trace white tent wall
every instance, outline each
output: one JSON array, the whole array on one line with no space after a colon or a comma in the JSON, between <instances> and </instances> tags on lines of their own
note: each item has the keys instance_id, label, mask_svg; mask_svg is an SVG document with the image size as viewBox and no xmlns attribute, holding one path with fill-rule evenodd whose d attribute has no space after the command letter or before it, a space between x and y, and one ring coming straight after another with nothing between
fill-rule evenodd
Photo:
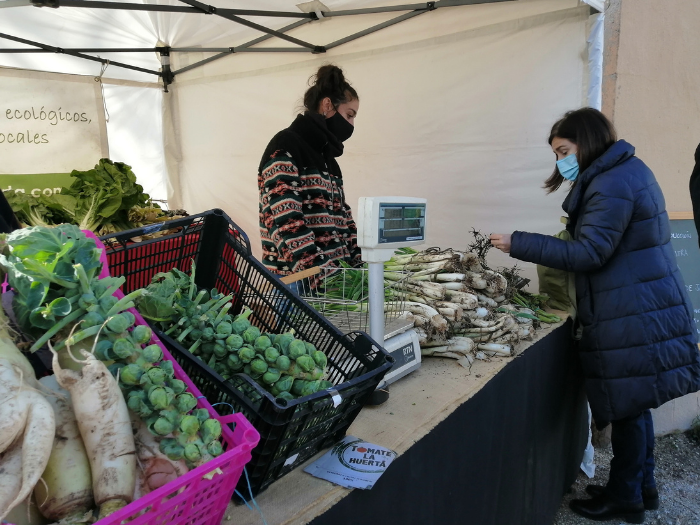
<instances>
[{"instance_id":1,"label":"white tent wall","mask_svg":"<svg viewBox=\"0 0 700 525\"><path fill-rule=\"evenodd\" d=\"M546 141L552 123L567 110L581 106L585 101L586 29L590 9L575 0L534 0L446 9L420 16L320 56L230 56L179 77L171 90L174 125L180 136L181 161L177 163L182 203L192 213L220 206L250 237L255 253L259 255L257 172L259 161L270 137L291 123L310 75L324 62L339 64L360 94L361 104L355 131L339 161L343 170L348 203L354 207L362 195L401 195L427 197L429 204L429 245L464 248L471 239L471 227L486 233L525 230L553 234L563 228L559 221L564 191L546 197L540 186L554 168L553 155ZM513 265L513 259L494 253L490 257L494 265ZM331 31L331 21L323 22L309 31ZM523 265L529 278L536 280L533 265ZM334 40L319 33L313 42Z\"/></svg>"}]
</instances>

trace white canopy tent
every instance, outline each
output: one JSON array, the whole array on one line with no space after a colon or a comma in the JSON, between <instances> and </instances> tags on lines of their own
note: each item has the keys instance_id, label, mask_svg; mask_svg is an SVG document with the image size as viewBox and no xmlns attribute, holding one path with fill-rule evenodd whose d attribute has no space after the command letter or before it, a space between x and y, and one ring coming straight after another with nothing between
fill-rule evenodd
<instances>
[{"instance_id":1,"label":"white canopy tent","mask_svg":"<svg viewBox=\"0 0 700 525\"><path fill-rule=\"evenodd\" d=\"M589 69L589 47L601 54L598 38L586 43L594 25L589 4L578 0L462 0L450 8L446 1L408 6L392 0L329 0L306 15L289 0L217 0L215 14L202 15L203 4L190 0L131 1L131 9L104 9L110 2L95 1L90 9L82 0L59 0L59 8L25 6L30 0L0 0L0 66L100 77L102 63L61 52L37 52L40 43L50 51L69 50L110 61L102 75L111 159L130 163L148 192L192 213L220 206L245 230L258 250L256 173L261 154L272 135L289 124L298 108L309 77L321 63L334 62L342 67L362 98L356 131L340 161L351 207L361 195L408 195L428 197L430 210L429 242L433 245L464 247L472 227L485 232L521 229L551 233L558 231L562 193L546 197L540 187L553 168L553 158L546 141L551 124L565 111L599 99L599 71L600 63L594 59ZM263 39L268 34L238 22L241 13L232 9L295 13L295 19L275 16L242 16L247 20L286 34ZM168 53L175 78L164 94L161 69L164 52ZM338 16L335 12L396 5L396 11ZM349 39L368 28L381 28L358 39ZM494 255L496 264L513 264ZM122 63L148 71L122 68ZM183 12L157 11L165 9L187 9ZM119 47L130 52L106 52Z\"/></svg>"}]
</instances>

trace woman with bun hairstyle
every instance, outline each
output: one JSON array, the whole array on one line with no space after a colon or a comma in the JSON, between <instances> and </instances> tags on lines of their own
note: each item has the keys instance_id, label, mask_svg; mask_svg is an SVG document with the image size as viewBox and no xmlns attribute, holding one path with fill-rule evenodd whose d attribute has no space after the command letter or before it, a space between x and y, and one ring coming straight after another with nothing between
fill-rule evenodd
<instances>
[{"instance_id":1,"label":"woman with bun hairstyle","mask_svg":"<svg viewBox=\"0 0 700 525\"><path fill-rule=\"evenodd\" d=\"M297 116L290 126L275 135L267 147L260 163L258 176L260 233L262 238L263 262L268 269L281 276L292 274L316 266L337 266L340 260L354 266L360 262L361 252L357 245L357 229L349 207L346 202L341 171L336 159L343 154L344 143L353 133L355 120L359 107L359 97L355 90L345 79L341 69L333 65L323 65L312 78L313 82L306 92L303 100L305 111Z\"/></svg>"},{"instance_id":2,"label":"woman with bun hairstyle","mask_svg":"<svg viewBox=\"0 0 700 525\"><path fill-rule=\"evenodd\" d=\"M562 206L568 217L569 241L535 233L519 232L491 235L492 244L514 258L574 273L576 286L577 322L582 332L578 347L589 404L598 429L612 423L612 458L608 483L604 486L589 485L585 490L594 498L570 502L573 511L592 520L624 520L630 523L644 523L645 509L658 509L659 501L654 474L654 431L650 409L700 389L700 365L693 311L671 244L670 224L662 192L651 170L636 156L634 147L623 140L618 140L612 123L600 112L589 107L568 113L552 127L549 142L557 160L557 168L545 184L550 193L568 181L572 185Z\"/></svg>"}]
</instances>

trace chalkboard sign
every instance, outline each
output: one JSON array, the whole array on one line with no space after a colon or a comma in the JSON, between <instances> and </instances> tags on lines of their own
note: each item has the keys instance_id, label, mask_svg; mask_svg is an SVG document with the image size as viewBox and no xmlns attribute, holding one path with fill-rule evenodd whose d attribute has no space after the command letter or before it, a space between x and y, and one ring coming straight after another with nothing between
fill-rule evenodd
<instances>
[{"instance_id":1,"label":"chalkboard sign","mask_svg":"<svg viewBox=\"0 0 700 525\"><path fill-rule=\"evenodd\" d=\"M692 213L676 213L671 215L671 242L675 252L677 262L682 274L693 305L697 333L700 335L700 249L698 243L698 235L693 218Z\"/></svg>"}]
</instances>

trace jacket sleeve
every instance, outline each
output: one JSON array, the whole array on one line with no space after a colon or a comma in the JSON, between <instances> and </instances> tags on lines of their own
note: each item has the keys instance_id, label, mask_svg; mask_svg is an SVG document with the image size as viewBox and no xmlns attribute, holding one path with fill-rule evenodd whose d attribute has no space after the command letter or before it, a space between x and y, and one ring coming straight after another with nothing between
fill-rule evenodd
<instances>
[{"instance_id":1,"label":"jacket sleeve","mask_svg":"<svg viewBox=\"0 0 700 525\"><path fill-rule=\"evenodd\" d=\"M283 151L276 151L262 167L259 184L261 204L263 209L269 206L269 214L264 223L277 250L280 260L288 263L285 267L284 274L292 274L316 266L327 264L322 249L317 245L314 233L306 224L303 211L302 182L298 168L290 154Z\"/></svg>"},{"instance_id":2,"label":"jacket sleeve","mask_svg":"<svg viewBox=\"0 0 700 525\"><path fill-rule=\"evenodd\" d=\"M690 180L690 193L693 210L694 219L700 243L700 145L699 145L695 152L695 165Z\"/></svg>"},{"instance_id":3,"label":"jacket sleeve","mask_svg":"<svg viewBox=\"0 0 700 525\"><path fill-rule=\"evenodd\" d=\"M601 268L611 257L617 248L633 214L634 206L634 195L627 181L613 176L609 177L603 183L595 184L598 180L594 181L588 189L579 220L581 225L580 232L576 240L566 241L550 236L521 232L514 232L511 241L511 257L556 269L574 272L590 272Z\"/></svg>"},{"instance_id":4,"label":"jacket sleeve","mask_svg":"<svg viewBox=\"0 0 700 525\"><path fill-rule=\"evenodd\" d=\"M352 215L352 211L349 205L345 202L343 202L343 210L344 208L346 226L348 231L348 238L345 240L350 254L353 266L362 264L361 252L361 248L358 247L357 240L357 227Z\"/></svg>"}]
</instances>

